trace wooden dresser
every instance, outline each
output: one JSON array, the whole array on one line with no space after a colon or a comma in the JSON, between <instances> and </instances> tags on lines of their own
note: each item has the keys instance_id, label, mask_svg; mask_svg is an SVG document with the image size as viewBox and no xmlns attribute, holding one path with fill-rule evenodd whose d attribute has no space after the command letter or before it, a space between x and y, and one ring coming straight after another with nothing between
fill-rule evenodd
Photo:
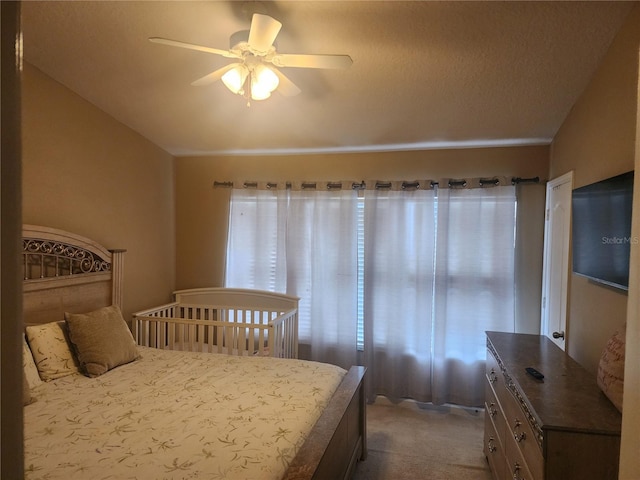
<instances>
[{"instance_id":1,"label":"wooden dresser","mask_svg":"<svg viewBox=\"0 0 640 480\"><path fill-rule=\"evenodd\" d=\"M621 415L597 386L595 376L590 374L546 337L536 335L487 332L486 402L484 450L495 480L556 480L617 479L620 443ZM544 380L536 380L524 370L532 366L544 375Z\"/></svg>"}]
</instances>

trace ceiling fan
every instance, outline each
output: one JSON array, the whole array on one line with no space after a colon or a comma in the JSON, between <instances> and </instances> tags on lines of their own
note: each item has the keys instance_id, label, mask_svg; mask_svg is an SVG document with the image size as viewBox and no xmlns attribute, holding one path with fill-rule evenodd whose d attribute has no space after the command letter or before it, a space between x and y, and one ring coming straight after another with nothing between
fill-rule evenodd
<instances>
[{"instance_id":1,"label":"ceiling fan","mask_svg":"<svg viewBox=\"0 0 640 480\"><path fill-rule=\"evenodd\" d=\"M331 69L339 69L348 68L352 63L352 59L347 55L307 54L282 54L276 52L275 40L282 26L280 22L267 15L255 13L252 17L250 30L238 31L230 37L230 50L224 50L158 37L148 38L152 42L219 55L238 60L194 81L191 85L198 86L208 85L220 79L234 93L244 96L249 101L267 99L276 88L283 96L295 96L301 91L298 87L275 67L285 67Z\"/></svg>"}]
</instances>

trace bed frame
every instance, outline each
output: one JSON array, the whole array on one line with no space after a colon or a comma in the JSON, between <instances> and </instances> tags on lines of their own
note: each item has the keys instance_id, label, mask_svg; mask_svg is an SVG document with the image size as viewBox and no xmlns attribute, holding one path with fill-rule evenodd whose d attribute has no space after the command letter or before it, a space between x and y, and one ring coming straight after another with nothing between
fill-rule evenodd
<instances>
[{"instance_id":1,"label":"bed frame","mask_svg":"<svg viewBox=\"0 0 640 480\"><path fill-rule=\"evenodd\" d=\"M23 265L24 273L23 296L23 320L25 325L46 323L64 319L64 312L81 313L114 304L122 308L123 292L123 263L125 250L109 250L97 243L79 235L48 227L23 225ZM284 480L330 480L351 478L357 462L367 457L366 431L366 403L364 387L365 367L352 366L285 473Z\"/></svg>"},{"instance_id":2,"label":"bed frame","mask_svg":"<svg viewBox=\"0 0 640 480\"><path fill-rule=\"evenodd\" d=\"M198 288L174 292L174 302L133 314L133 334L138 344L155 348L220 353L243 356L255 355L282 358L298 358L298 297L272 292L256 290L223 288Z\"/></svg>"},{"instance_id":3,"label":"bed frame","mask_svg":"<svg viewBox=\"0 0 640 480\"><path fill-rule=\"evenodd\" d=\"M94 241L79 235L48 227L24 224L23 228L22 251L23 279L23 316L25 324L39 324L64 319L64 312L82 313L112 304L117 305L122 309L123 293L123 263L125 250L109 250Z\"/></svg>"}]
</instances>

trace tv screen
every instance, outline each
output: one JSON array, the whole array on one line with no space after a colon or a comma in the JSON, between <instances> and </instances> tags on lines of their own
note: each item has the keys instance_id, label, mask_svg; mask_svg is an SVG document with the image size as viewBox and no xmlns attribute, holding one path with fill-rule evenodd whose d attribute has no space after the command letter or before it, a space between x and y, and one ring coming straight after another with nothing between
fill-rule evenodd
<instances>
[{"instance_id":1,"label":"tv screen","mask_svg":"<svg viewBox=\"0 0 640 480\"><path fill-rule=\"evenodd\" d=\"M634 171L626 173L575 189L572 194L572 240L573 272L598 282L623 289L628 289L630 245L635 242L631 237L631 227Z\"/></svg>"}]
</instances>

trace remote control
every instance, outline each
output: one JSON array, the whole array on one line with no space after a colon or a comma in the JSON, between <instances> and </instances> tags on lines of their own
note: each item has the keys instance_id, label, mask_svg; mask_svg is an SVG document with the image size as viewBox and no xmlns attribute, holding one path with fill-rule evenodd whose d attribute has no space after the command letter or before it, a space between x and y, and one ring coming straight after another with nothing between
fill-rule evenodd
<instances>
[{"instance_id":1,"label":"remote control","mask_svg":"<svg viewBox=\"0 0 640 480\"><path fill-rule=\"evenodd\" d=\"M530 367L525 368L526 372L535 378L539 380L540 380L544 379L544 375L540 372L534 368Z\"/></svg>"}]
</instances>

